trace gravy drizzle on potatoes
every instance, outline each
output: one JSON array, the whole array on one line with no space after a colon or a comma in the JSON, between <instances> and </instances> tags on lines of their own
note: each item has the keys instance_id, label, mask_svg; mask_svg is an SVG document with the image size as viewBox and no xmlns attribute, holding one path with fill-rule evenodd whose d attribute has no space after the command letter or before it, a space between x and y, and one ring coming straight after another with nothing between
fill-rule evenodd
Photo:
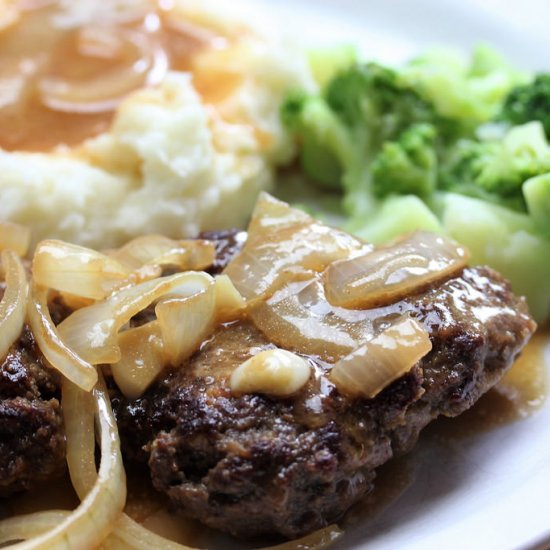
<instances>
[{"instance_id":1,"label":"gravy drizzle on potatoes","mask_svg":"<svg viewBox=\"0 0 550 550\"><path fill-rule=\"evenodd\" d=\"M194 235L201 230L244 225L259 191L271 188L273 165L290 157L292 147L280 125L278 114L279 102L291 87L313 86L301 56L289 55L288 47L236 16L234 7L219 1L128 1L104 2L59 0L9 2L0 25L0 189L0 218L32 225L35 242L48 235L99 248L115 246L143 232L156 232L171 236Z\"/></svg>"}]
</instances>

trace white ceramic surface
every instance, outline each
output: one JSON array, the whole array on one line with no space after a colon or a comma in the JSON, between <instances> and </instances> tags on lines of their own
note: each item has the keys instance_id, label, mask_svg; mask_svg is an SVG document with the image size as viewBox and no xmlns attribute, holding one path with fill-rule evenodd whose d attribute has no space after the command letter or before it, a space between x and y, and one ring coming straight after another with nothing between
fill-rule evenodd
<instances>
[{"instance_id":1,"label":"white ceramic surface","mask_svg":"<svg viewBox=\"0 0 550 550\"><path fill-rule=\"evenodd\" d=\"M470 437L441 439L430 432L422 437L418 447L409 458L398 463L405 473L394 469L386 476L400 478L388 484L395 494L358 523L348 529L336 549L430 549L505 550L550 548L550 400L546 404L536 415ZM514 63L527 69L550 69L550 2L546 0L524 0L520 2L501 0L294 0L256 0L274 13L280 27L312 43L355 41L369 56L388 62L399 62L432 45L445 45L467 50L480 41L490 42L500 50Z\"/></svg>"}]
</instances>

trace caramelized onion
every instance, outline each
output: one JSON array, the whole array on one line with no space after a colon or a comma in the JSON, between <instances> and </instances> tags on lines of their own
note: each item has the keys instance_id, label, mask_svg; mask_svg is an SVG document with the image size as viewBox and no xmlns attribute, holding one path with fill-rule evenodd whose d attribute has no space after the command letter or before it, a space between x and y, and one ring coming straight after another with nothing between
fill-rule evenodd
<instances>
[{"instance_id":1,"label":"caramelized onion","mask_svg":"<svg viewBox=\"0 0 550 550\"><path fill-rule=\"evenodd\" d=\"M204 270L213 264L216 253L214 243L210 241L198 239L194 240L175 240L159 235L147 235L133 239L120 248L110 252L110 256L132 269L137 269L145 265L173 265L182 271L191 270Z\"/></svg>"},{"instance_id":2,"label":"caramelized onion","mask_svg":"<svg viewBox=\"0 0 550 550\"><path fill-rule=\"evenodd\" d=\"M158 83L167 70L168 64L166 54L160 46L152 43L152 39L145 33L126 28L99 26L85 28L80 31L79 41L76 45L79 63L83 66L87 63L97 63L98 50L105 51L108 47L107 43L111 42L111 51L116 53L116 59L109 59L110 63L99 75L88 78L76 78L69 76L47 75L41 78L38 83L41 100L45 106L56 111L72 113L99 113L115 109L119 102L132 91L149 85Z\"/></svg>"},{"instance_id":3,"label":"caramelized onion","mask_svg":"<svg viewBox=\"0 0 550 550\"><path fill-rule=\"evenodd\" d=\"M6 287L0 305L0 359L6 356L9 349L21 334L25 320L28 296L28 284L25 269L18 255L13 250L5 250L1 253L2 265L5 276Z\"/></svg>"},{"instance_id":4,"label":"caramelized onion","mask_svg":"<svg viewBox=\"0 0 550 550\"><path fill-rule=\"evenodd\" d=\"M247 311L254 323L273 343L286 349L291 349L300 353L317 356L325 361L333 362L350 353L359 346L373 333L372 322L365 312L339 308L328 303L325 297L322 283L318 275L306 280L288 283L278 290L267 300L257 300L251 303Z\"/></svg>"},{"instance_id":5,"label":"caramelized onion","mask_svg":"<svg viewBox=\"0 0 550 550\"><path fill-rule=\"evenodd\" d=\"M197 350L206 337L213 330L215 311L215 292L213 279L210 284L200 292L184 298L165 299L158 303L155 309L162 335L165 352L169 362L173 365L179 365L193 353Z\"/></svg>"},{"instance_id":6,"label":"caramelized onion","mask_svg":"<svg viewBox=\"0 0 550 550\"><path fill-rule=\"evenodd\" d=\"M205 273L199 272L185 272L144 282L140 284L123 289L114 293L104 301L80 309L74 312L58 326L59 334L68 347L84 360L92 364L115 363L121 360L121 353L118 344L118 331L135 315L163 296L170 295L177 297L188 297L203 291L211 285L213 279Z\"/></svg>"},{"instance_id":7,"label":"caramelized onion","mask_svg":"<svg viewBox=\"0 0 550 550\"><path fill-rule=\"evenodd\" d=\"M394 302L418 289L450 276L464 268L467 262L469 255L466 249L447 237L423 231L418 231L392 245L383 247L354 258L337 261L330 265L324 273L325 289L327 297L330 303L338 306L350 308L370 308Z\"/></svg>"},{"instance_id":8,"label":"caramelized onion","mask_svg":"<svg viewBox=\"0 0 550 550\"><path fill-rule=\"evenodd\" d=\"M31 237L31 230L29 227L14 223L5 221L1 221L0 224L0 250L10 249L16 252L20 256L25 256L29 248Z\"/></svg>"},{"instance_id":9,"label":"caramelized onion","mask_svg":"<svg viewBox=\"0 0 550 550\"><path fill-rule=\"evenodd\" d=\"M174 550L195 550L192 548L172 541L158 535L139 524L124 514L118 521L114 530L103 543L101 547L105 550L149 550L153 549ZM7 519L0 522L0 544L15 540L36 536L62 522L69 516L70 512L61 510L34 513ZM286 542L273 546L263 548L263 550L324 550L330 547L343 533L335 523L299 539Z\"/></svg>"},{"instance_id":10,"label":"caramelized onion","mask_svg":"<svg viewBox=\"0 0 550 550\"><path fill-rule=\"evenodd\" d=\"M97 371L92 365L84 360L66 345L60 337L50 315L48 307L48 288L38 286L34 280L31 284L30 297L28 304L28 319L35 339L41 351L51 365L58 370L67 378L85 391L90 391L97 382Z\"/></svg>"},{"instance_id":11,"label":"caramelized onion","mask_svg":"<svg viewBox=\"0 0 550 550\"><path fill-rule=\"evenodd\" d=\"M66 439L66 458L72 485L80 500L84 499L97 480L97 472L95 456L95 450L96 446L94 421L96 406L93 393L84 391L65 379L62 386L62 408Z\"/></svg>"},{"instance_id":12,"label":"caramelized onion","mask_svg":"<svg viewBox=\"0 0 550 550\"><path fill-rule=\"evenodd\" d=\"M238 291L247 299L260 296L265 293L269 293L277 282L278 278L290 268L294 269L299 268L320 272L333 261L364 253L372 248L359 240L343 232L318 223L306 214L264 193L257 201L248 231L248 239L243 249L227 266L224 273L230 277Z\"/></svg>"},{"instance_id":13,"label":"caramelized onion","mask_svg":"<svg viewBox=\"0 0 550 550\"><path fill-rule=\"evenodd\" d=\"M34 254L32 266L33 276L37 284L76 296L98 300L105 298L119 285L129 277L131 271L115 259L91 249L57 240L46 240L39 243Z\"/></svg>"},{"instance_id":14,"label":"caramelized onion","mask_svg":"<svg viewBox=\"0 0 550 550\"><path fill-rule=\"evenodd\" d=\"M120 361L111 365L111 370L114 380L121 391L128 399L135 399L141 396L163 369L166 363L162 338L159 323L155 320L144 325L123 331L119 334L118 343L121 353Z\"/></svg>"},{"instance_id":15,"label":"caramelized onion","mask_svg":"<svg viewBox=\"0 0 550 550\"><path fill-rule=\"evenodd\" d=\"M215 305L216 322L221 323L230 321L239 317L244 310L246 303L244 299L235 287L230 278L226 275L219 275L215 277Z\"/></svg>"},{"instance_id":16,"label":"caramelized onion","mask_svg":"<svg viewBox=\"0 0 550 550\"><path fill-rule=\"evenodd\" d=\"M46 511L38 512L15 516L0 520L0 547L4 548L6 544L14 541L25 540L42 534L63 522L71 513L65 510L48 510ZM13 549L15 545L10 545L5 547Z\"/></svg>"},{"instance_id":17,"label":"caramelized onion","mask_svg":"<svg viewBox=\"0 0 550 550\"><path fill-rule=\"evenodd\" d=\"M427 332L419 323L405 315L380 334L337 362L331 370L330 377L340 391L352 396L374 397L392 382L408 372L423 357L430 352L432 346Z\"/></svg>"}]
</instances>

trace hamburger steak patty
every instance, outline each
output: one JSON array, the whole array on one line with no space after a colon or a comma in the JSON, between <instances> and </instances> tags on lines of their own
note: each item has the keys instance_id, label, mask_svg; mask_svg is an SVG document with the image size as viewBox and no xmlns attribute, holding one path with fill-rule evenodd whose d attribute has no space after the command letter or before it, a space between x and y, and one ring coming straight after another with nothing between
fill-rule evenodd
<instances>
[{"instance_id":1,"label":"hamburger steak patty","mask_svg":"<svg viewBox=\"0 0 550 550\"><path fill-rule=\"evenodd\" d=\"M227 380L234 369L257 352L274 346L247 319L222 326L182 369L165 374L142 398L130 402L118 395L113 398L126 457L148 463L154 487L168 495L174 507L212 527L243 537L277 533L293 538L335 521L355 502L371 489L376 468L392 457L412 449L422 428L439 415L456 416L468 408L500 379L536 328L523 301L513 295L507 282L489 268L466 268L457 276L389 306L364 311L375 332L399 314L407 313L427 329L434 349L410 371L372 399L349 399L340 394L327 377L331 367L314 357L308 357L315 374L304 389L289 399L276 399L256 394L232 395Z\"/></svg>"},{"instance_id":2,"label":"hamburger steak patty","mask_svg":"<svg viewBox=\"0 0 550 550\"><path fill-rule=\"evenodd\" d=\"M61 411L59 402L60 392L60 383L59 378L53 369L47 367L30 331L26 326L18 341L13 345L0 365L0 496L5 496L18 491L32 487L35 482L50 479L62 473L65 468L65 438Z\"/></svg>"}]
</instances>

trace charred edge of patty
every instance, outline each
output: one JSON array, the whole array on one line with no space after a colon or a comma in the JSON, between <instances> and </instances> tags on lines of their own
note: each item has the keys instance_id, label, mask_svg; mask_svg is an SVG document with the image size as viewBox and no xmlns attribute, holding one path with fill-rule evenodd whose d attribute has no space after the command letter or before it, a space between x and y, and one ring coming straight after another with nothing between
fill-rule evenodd
<instances>
[{"instance_id":1,"label":"charred edge of patty","mask_svg":"<svg viewBox=\"0 0 550 550\"><path fill-rule=\"evenodd\" d=\"M60 379L57 373L46 365L29 328L25 327L21 337L12 347L0 365L0 496L5 496L23 490L30 489L35 483L60 476L65 470L65 438L60 403Z\"/></svg>"}]
</instances>

